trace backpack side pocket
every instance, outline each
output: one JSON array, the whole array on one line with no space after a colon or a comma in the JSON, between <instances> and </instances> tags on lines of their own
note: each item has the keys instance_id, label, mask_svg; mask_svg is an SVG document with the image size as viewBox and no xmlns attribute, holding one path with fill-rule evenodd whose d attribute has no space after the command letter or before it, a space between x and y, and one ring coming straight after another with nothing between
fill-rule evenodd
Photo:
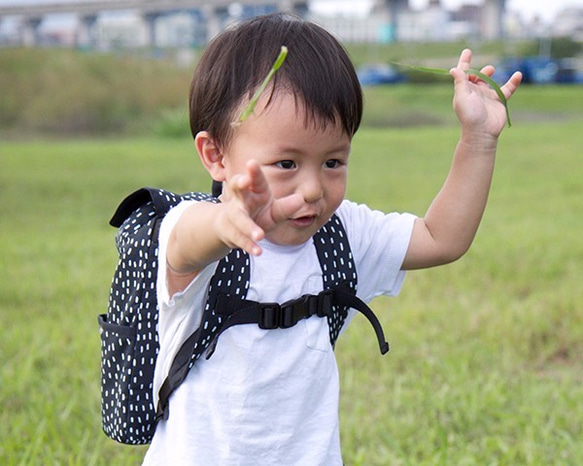
<instances>
[{"instance_id":1,"label":"backpack side pocket","mask_svg":"<svg viewBox=\"0 0 583 466\"><path fill-rule=\"evenodd\" d=\"M108 436L122 443L138 443L135 439L142 435L149 436L149 432L142 432L150 424L141 419L141 414L135 407L130 405L131 399L126 395L133 392L136 387L132 387L136 374L132 374L135 364L134 353L135 349L136 331L134 327L115 324L108 321L106 314L97 316L100 328L102 357L101 370L102 410L103 429Z\"/></svg>"}]
</instances>

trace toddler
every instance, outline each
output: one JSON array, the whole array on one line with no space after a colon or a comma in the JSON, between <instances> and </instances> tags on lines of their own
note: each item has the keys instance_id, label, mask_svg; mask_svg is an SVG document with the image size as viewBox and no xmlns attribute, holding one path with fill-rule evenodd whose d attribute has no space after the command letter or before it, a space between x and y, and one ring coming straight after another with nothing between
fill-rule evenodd
<instances>
[{"instance_id":1,"label":"toddler","mask_svg":"<svg viewBox=\"0 0 583 466\"><path fill-rule=\"evenodd\" d=\"M153 385L155 398L179 345L199 326L210 280L220 259L236 247L250 254L248 300L279 303L322 291L322 273L312 238L336 214L346 231L358 278L357 296L366 303L380 295L397 295L407 270L431 267L455 261L467 251L477 230L489 192L498 137L506 123L505 109L494 91L482 81L463 72L470 68L471 52L464 49L456 67L451 70L455 85L454 108L462 129L449 175L424 217L395 213L385 214L345 199L348 169L351 158L351 141L362 119L362 93L353 65L340 43L319 26L287 15L274 14L251 19L223 32L209 44L195 72L190 95L190 123L200 161L215 181L222 183L221 203L186 201L169 211L160 228L158 291L160 348ZM170 398L168 418L159 422L144 465L342 465L338 419L339 381L327 320L314 315L287 329L266 330L252 324L232 326L222 333L211 359L200 358ZM286 60L260 98L253 114L241 124L232 125L268 72L283 44L290 50ZM516 72L501 89L509 99L521 83L521 74ZM495 69L488 65L480 71L491 77Z\"/></svg>"}]
</instances>

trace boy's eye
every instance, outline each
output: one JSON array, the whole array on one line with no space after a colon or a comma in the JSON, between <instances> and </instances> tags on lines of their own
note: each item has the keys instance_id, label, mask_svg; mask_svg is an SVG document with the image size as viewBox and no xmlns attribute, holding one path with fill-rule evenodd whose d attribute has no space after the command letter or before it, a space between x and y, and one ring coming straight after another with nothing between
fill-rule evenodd
<instances>
[{"instance_id":1,"label":"boy's eye","mask_svg":"<svg viewBox=\"0 0 583 466\"><path fill-rule=\"evenodd\" d=\"M295 168L295 162L291 160L281 160L283 161L276 162L276 164L275 165L280 168L288 170L291 169Z\"/></svg>"},{"instance_id":2,"label":"boy's eye","mask_svg":"<svg viewBox=\"0 0 583 466\"><path fill-rule=\"evenodd\" d=\"M336 159L329 159L331 160L327 160L325 164L327 168L336 168L340 166L341 164L340 160Z\"/></svg>"}]
</instances>

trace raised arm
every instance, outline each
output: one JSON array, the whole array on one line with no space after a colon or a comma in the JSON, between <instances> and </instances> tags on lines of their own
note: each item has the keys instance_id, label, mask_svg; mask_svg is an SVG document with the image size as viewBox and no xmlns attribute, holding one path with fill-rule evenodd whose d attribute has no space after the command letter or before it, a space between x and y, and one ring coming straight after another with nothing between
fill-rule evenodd
<instances>
[{"instance_id":1,"label":"raised arm","mask_svg":"<svg viewBox=\"0 0 583 466\"><path fill-rule=\"evenodd\" d=\"M450 171L442 188L431 204L425 216L416 220L409 248L403 264L403 269L415 269L431 267L455 261L469 249L477 230L485 208L491 184L498 138L506 123L506 112L495 91L477 77L466 74L465 70L470 69L471 51L467 49L462 52L457 66L450 71L454 79L455 90L454 99L454 109L461 125L461 135L455 151ZM515 73L501 89L508 100L520 85L522 77L521 73ZM491 77L495 69L491 66L487 66L480 71Z\"/></svg>"}]
</instances>

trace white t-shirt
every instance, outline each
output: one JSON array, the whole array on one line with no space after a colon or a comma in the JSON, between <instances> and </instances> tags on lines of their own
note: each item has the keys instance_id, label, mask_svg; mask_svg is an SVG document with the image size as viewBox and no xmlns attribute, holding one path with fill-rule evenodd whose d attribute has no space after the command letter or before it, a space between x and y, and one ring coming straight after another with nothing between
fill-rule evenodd
<instances>
[{"instance_id":1,"label":"white t-shirt","mask_svg":"<svg viewBox=\"0 0 583 466\"><path fill-rule=\"evenodd\" d=\"M221 336L215 352L210 359L200 358L169 400L169 420L160 422L144 461L144 465L326 465L342 465L338 419L339 381L336 361L330 344L327 320L313 316L288 329L264 330L255 325L240 325L229 328ZM378 295L394 295L399 292L405 275L401 267L410 239L415 216L408 214L385 214L345 200L337 212L346 230L356 266L358 283L357 295L366 303ZM192 201L180 204L169 212L161 225L160 236L158 288L160 350L155 371L154 386L155 404L158 391L181 344L199 325L209 283L218 263L207 266L185 290L170 297L166 285L166 247L169 235L177 220ZM312 241L296 246L281 246L262 240L262 256L251 257L248 299L265 302L284 302L307 293L316 294L322 290L321 268ZM356 311L350 311L345 328ZM375 338L371 327L371 338Z\"/></svg>"}]
</instances>

